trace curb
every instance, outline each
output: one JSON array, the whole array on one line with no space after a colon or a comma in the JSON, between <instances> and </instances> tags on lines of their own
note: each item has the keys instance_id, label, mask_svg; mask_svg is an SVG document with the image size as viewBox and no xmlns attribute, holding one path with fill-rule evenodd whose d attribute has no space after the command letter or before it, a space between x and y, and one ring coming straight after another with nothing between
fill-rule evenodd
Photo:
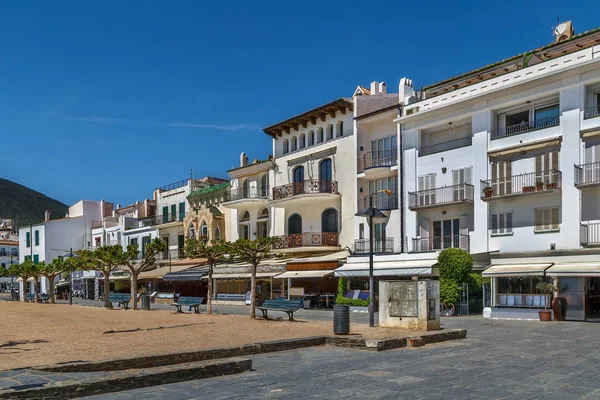
<instances>
[{"instance_id":1,"label":"curb","mask_svg":"<svg viewBox=\"0 0 600 400\"><path fill-rule=\"evenodd\" d=\"M461 339L466 337L467 333L466 329L457 329L438 332L427 333L423 335L398 339L364 339L340 337L329 337L326 344L342 347L352 348L373 351L383 351L405 347L410 343L411 347L420 347L428 344L441 342L449 340ZM418 344L415 346L414 343Z\"/></svg>"},{"instance_id":2,"label":"curb","mask_svg":"<svg viewBox=\"0 0 600 400\"><path fill-rule=\"evenodd\" d=\"M108 375L104 377L92 378L81 381L68 381L50 382L43 387L27 388L23 390L16 390L12 389L0 390L0 399L42 399L49 400L81 397L108 393L186 381L241 373L252 369L252 360L238 358L225 361L202 362L168 367L162 367L155 369L133 370Z\"/></svg>"}]
</instances>

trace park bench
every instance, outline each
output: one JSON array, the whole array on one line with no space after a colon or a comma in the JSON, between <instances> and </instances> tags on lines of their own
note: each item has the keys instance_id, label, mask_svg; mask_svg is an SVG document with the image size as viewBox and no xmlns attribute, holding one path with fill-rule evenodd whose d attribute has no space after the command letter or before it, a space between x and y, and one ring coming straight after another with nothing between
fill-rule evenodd
<instances>
[{"instance_id":1,"label":"park bench","mask_svg":"<svg viewBox=\"0 0 600 400\"><path fill-rule=\"evenodd\" d=\"M173 306L177 307L177 311L178 313L182 313L182 306L188 306L195 309L195 313L200 313L199 308L199 307L202 303L204 299L205 298L199 297L189 297L183 296L179 298L178 302L171 304Z\"/></svg>"},{"instance_id":2,"label":"park bench","mask_svg":"<svg viewBox=\"0 0 600 400\"><path fill-rule=\"evenodd\" d=\"M35 302L35 294L33 293L27 293L25 298L23 299L27 302Z\"/></svg>"},{"instance_id":3,"label":"park bench","mask_svg":"<svg viewBox=\"0 0 600 400\"><path fill-rule=\"evenodd\" d=\"M48 303L49 301L49 295L47 294L40 294L38 297L37 302L40 303Z\"/></svg>"},{"instance_id":4,"label":"park bench","mask_svg":"<svg viewBox=\"0 0 600 400\"><path fill-rule=\"evenodd\" d=\"M117 293L111 292L109 295L109 301L112 303L117 303L127 309L129 308L129 303L131 299L131 295L126 293Z\"/></svg>"},{"instance_id":5,"label":"park bench","mask_svg":"<svg viewBox=\"0 0 600 400\"><path fill-rule=\"evenodd\" d=\"M269 310L286 312L288 315L290 321L294 321L293 313L299 309L301 301L299 300L283 300L279 299L277 300L266 300L260 307L256 307L263 313L263 318L268 319L268 315L267 314Z\"/></svg>"}]
</instances>

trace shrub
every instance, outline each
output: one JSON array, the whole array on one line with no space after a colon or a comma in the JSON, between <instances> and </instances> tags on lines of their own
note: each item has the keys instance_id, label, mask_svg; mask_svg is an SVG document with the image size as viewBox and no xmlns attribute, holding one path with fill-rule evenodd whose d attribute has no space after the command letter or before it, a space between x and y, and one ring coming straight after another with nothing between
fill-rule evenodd
<instances>
[{"instance_id":1,"label":"shrub","mask_svg":"<svg viewBox=\"0 0 600 400\"><path fill-rule=\"evenodd\" d=\"M460 302L460 295L461 291L460 287L456 282L449 280L440 280L440 299L441 303L450 304L454 304Z\"/></svg>"},{"instance_id":2,"label":"shrub","mask_svg":"<svg viewBox=\"0 0 600 400\"><path fill-rule=\"evenodd\" d=\"M469 293L474 295L478 295L482 293L482 288L484 284L490 285L491 279L482 276L481 272L470 272L468 281L469 287Z\"/></svg>"},{"instance_id":3,"label":"shrub","mask_svg":"<svg viewBox=\"0 0 600 400\"><path fill-rule=\"evenodd\" d=\"M461 249L455 248L449 248L441 251L438 257L438 261L440 280L451 280L459 284L467 282L473 266L473 260L471 255L467 252Z\"/></svg>"},{"instance_id":4,"label":"shrub","mask_svg":"<svg viewBox=\"0 0 600 400\"><path fill-rule=\"evenodd\" d=\"M339 278L338 283L337 293L336 300L336 304L343 305L347 305L357 307L368 307L370 301L361 299L353 299L345 297L344 296L347 284L347 278Z\"/></svg>"}]
</instances>

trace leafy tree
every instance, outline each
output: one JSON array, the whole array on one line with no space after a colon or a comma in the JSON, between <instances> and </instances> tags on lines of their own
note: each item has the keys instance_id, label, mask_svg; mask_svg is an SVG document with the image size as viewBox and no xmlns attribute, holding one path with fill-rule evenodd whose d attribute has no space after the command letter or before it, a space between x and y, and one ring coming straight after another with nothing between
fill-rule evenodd
<instances>
[{"instance_id":1,"label":"leafy tree","mask_svg":"<svg viewBox=\"0 0 600 400\"><path fill-rule=\"evenodd\" d=\"M212 280L214 265L223 260L231 251L232 245L222 240L213 240L209 246L205 240L193 239L191 238L186 240L184 248L184 252L187 257L194 258L202 257L207 259L208 267L208 282L207 305L207 313L212 315L213 278Z\"/></svg>"},{"instance_id":2,"label":"leafy tree","mask_svg":"<svg viewBox=\"0 0 600 400\"><path fill-rule=\"evenodd\" d=\"M26 259L23 263L19 264L13 264L9 269L9 274L17 277L22 279L23 285L23 300L25 300L27 293L27 280L32 277L33 277L35 266L32 261Z\"/></svg>"},{"instance_id":3,"label":"leafy tree","mask_svg":"<svg viewBox=\"0 0 600 400\"><path fill-rule=\"evenodd\" d=\"M103 275L104 281L104 307L108 309L113 309L112 304L109 299L110 291L110 273L120 265L122 265L125 258L123 250L121 245L114 245L112 246L106 246L98 247L92 251L90 250L79 250L75 252L80 258L80 264L84 269L100 271Z\"/></svg>"},{"instance_id":4,"label":"leafy tree","mask_svg":"<svg viewBox=\"0 0 600 400\"><path fill-rule=\"evenodd\" d=\"M131 244L127 246L127 251L123 253L122 252L120 265L126 265L130 272L131 292L133 303L132 309L137 310L137 281L140 273L151 269L155 265L156 259L156 255L166 250L166 245L161 239L156 238L145 246L143 258L138 261L138 248L137 244L133 245Z\"/></svg>"},{"instance_id":5,"label":"leafy tree","mask_svg":"<svg viewBox=\"0 0 600 400\"><path fill-rule=\"evenodd\" d=\"M473 263L472 256L466 251L456 248L449 248L441 251L438 257L438 261L440 280L440 299L442 303L452 304L457 303L460 299L460 288L463 283L469 282Z\"/></svg>"},{"instance_id":6,"label":"leafy tree","mask_svg":"<svg viewBox=\"0 0 600 400\"><path fill-rule=\"evenodd\" d=\"M79 268L78 263L78 258L70 257L66 259L59 258L55 258L51 263L41 265L40 270L41 275L46 277L49 281L50 286L49 290L50 300L51 303L55 303L55 281L56 277L64 273L72 271Z\"/></svg>"},{"instance_id":7,"label":"leafy tree","mask_svg":"<svg viewBox=\"0 0 600 400\"><path fill-rule=\"evenodd\" d=\"M273 247L279 240L279 238L273 237L266 237L252 241L245 239L239 239L232 244L232 249L235 255L241 260L250 264L252 268L251 275L251 302L250 317L255 319L255 310L256 280L257 266L261 261L272 257L271 251Z\"/></svg>"},{"instance_id":8,"label":"leafy tree","mask_svg":"<svg viewBox=\"0 0 600 400\"><path fill-rule=\"evenodd\" d=\"M31 263L31 267L30 265L32 277L34 278L34 290L35 298L38 299L39 295L39 290L38 283L40 279L43 275L42 273L42 269L45 268L46 263L42 261L36 264L35 263Z\"/></svg>"}]
</instances>

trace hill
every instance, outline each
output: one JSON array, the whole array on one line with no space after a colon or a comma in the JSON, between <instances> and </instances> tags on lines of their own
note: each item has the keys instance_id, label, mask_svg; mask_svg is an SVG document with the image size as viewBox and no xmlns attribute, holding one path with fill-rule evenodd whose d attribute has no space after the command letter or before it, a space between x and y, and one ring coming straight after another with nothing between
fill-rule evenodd
<instances>
[{"instance_id":1,"label":"hill","mask_svg":"<svg viewBox=\"0 0 600 400\"><path fill-rule=\"evenodd\" d=\"M61 218L68 212L68 206L41 193L6 179L0 178L0 217L14 218L17 214L17 225L20 226L43 221L46 210L50 211L50 215L52 219Z\"/></svg>"}]
</instances>

